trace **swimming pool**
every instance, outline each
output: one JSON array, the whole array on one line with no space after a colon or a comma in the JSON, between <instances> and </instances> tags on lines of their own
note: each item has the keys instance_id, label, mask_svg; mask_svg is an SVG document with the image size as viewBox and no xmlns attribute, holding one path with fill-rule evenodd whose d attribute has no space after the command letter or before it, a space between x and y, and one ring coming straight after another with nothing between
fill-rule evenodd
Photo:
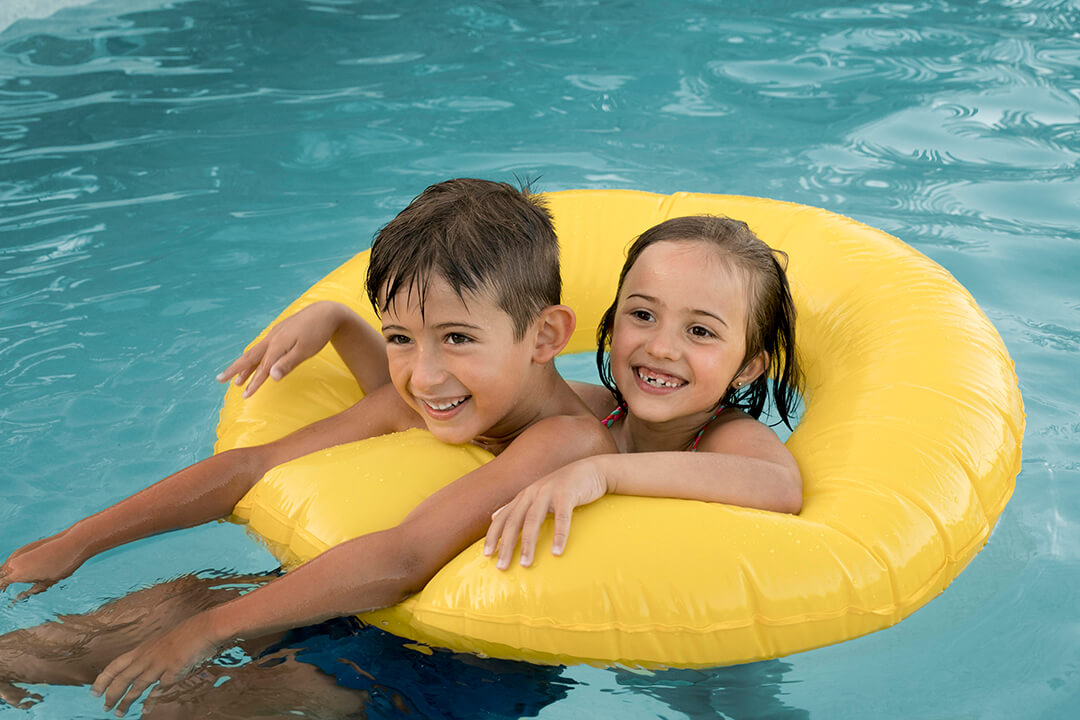
<instances>
[{"instance_id":1,"label":"swimming pool","mask_svg":"<svg viewBox=\"0 0 1080 720\"><path fill-rule=\"evenodd\" d=\"M370 241L372 234L425 185L450 176L540 176L539 188L606 187L760 195L825 207L890 231L941 263L969 288L1003 336L1017 365L1028 414L1025 460L1015 493L985 550L944 594L895 628L829 648L742 667L647 674L589 668L525 669L505 699L498 684L479 682L467 696L439 660L446 684L433 683L414 651L375 644L387 661L369 671L431 716L576 718L591 713L637 718L716 717L1069 717L1080 692L1080 644L1074 610L1080 591L1080 393L1072 382L1080 362L1080 39L1075 2L810 3L516 2L461 4L296 0L98 0L0 31L0 554L58 528L208 453L222 393L212 377L287 301ZM261 570L273 562L234 525L214 525L156 538L99 557L49 593L0 611L0 632L82 609L162 578L200 569ZM18 718L108 717L83 688L50 690L47 701Z\"/></svg>"}]
</instances>

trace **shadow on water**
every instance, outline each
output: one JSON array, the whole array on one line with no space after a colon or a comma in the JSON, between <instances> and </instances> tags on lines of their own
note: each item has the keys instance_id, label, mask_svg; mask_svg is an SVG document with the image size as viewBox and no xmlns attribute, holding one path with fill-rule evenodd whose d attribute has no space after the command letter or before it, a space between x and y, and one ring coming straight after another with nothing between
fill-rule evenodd
<instances>
[{"instance_id":1,"label":"shadow on water","mask_svg":"<svg viewBox=\"0 0 1080 720\"><path fill-rule=\"evenodd\" d=\"M341 619L292 631L254 661L257 685L248 685L243 674L225 671L196 702L201 704L224 689L227 702L202 704L199 710L209 709L212 717L262 717L259 705L293 716L326 718L428 718L442 720L491 720L533 717L550 704L563 699L577 682L561 676L563 668L537 666L522 662L489 659L418 645L350 619Z\"/></svg>"},{"instance_id":2,"label":"shadow on water","mask_svg":"<svg viewBox=\"0 0 1080 720\"><path fill-rule=\"evenodd\" d=\"M723 717L745 720L756 718L775 720L804 720L810 717L809 711L788 705L783 698L784 674L791 670L791 664L776 659L742 665L702 670L670 669L644 675L622 669L616 672L616 683L630 692L650 697L692 720Z\"/></svg>"}]
</instances>

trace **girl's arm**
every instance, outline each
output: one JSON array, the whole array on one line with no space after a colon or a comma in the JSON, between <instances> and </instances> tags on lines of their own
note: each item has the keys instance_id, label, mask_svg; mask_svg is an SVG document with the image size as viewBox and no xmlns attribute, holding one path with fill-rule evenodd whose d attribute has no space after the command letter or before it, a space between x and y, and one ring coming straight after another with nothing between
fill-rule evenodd
<instances>
[{"instance_id":1,"label":"girl's arm","mask_svg":"<svg viewBox=\"0 0 1080 720\"><path fill-rule=\"evenodd\" d=\"M384 339L380 333L349 307L333 301L320 301L308 306L274 326L262 340L252 347L216 377L219 382L225 382L232 378L237 385L242 385L250 378L242 396L248 397L256 391L268 377L279 380L331 342L360 386L369 393L390 382Z\"/></svg>"},{"instance_id":2,"label":"girl's arm","mask_svg":"<svg viewBox=\"0 0 1080 720\"><path fill-rule=\"evenodd\" d=\"M523 490L511 503L497 512L487 533L484 552L489 555L498 550L497 566L502 569L509 567L519 536L521 544L520 562L524 567L531 564L539 531L549 512L555 515L552 553L562 554L568 536L573 508L591 502L608 493L687 499L723 503L779 512L799 513L802 503L802 478L795 460L768 426L743 415L726 421L706 434L697 452L655 452L598 455L569 464Z\"/></svg>"},{"instance_id":3,"label":"girl's arm","mask_svg":"<svg viewBox=\"0 0 1080 720\"><path fill-rule=\"evenodd\" d=\"M511 499L518 490L559 466L597 452L611 452L611 437L590 417L559 417L544 419L523 432L499 457L430 496L397 527L357 538L332 548L288 574L236 599L199 614L153 642L143 644L110 664L92 685L95 694L105 693L107 710L118 703L121 714L154 682L173 683L234 638L247 638L391 605L422 589L443 565L483 535L493 510Z\"/></svg>"},{"instance_id":4,"label":"girl's arm","mask_svg":"<svg viewBox=\"0 0 1080 720\"><path fill-rule=\"evenodd\" d=\"M213 456L180 471L98 513L79 521L64 531L16 550L0 568L0 592L13 583L33 583L32 587L19 595L18 599L43 591L73 572L88 559L106 550L144 537L225 517L252 486L271 467L320 449L405 428L414 416L391 385L366 397L346 411L306 427L267 445L232 450Z\"/></svg>"}]
</instances>

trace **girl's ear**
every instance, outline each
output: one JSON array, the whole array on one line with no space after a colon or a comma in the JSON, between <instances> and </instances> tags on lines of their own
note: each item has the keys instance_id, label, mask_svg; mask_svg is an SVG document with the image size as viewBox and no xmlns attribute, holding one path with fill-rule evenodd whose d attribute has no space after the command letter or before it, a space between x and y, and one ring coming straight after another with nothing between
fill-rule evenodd
<instances>
[{"instance_id":1,"label":"girl's ear","mask_svg":"<svg viewBox=\"0 0 1080 720\"><path fill-rule=\"evenodd\" d=\"M564 305L553 305L543 309L535 323L535 343L532 361L541 364L549 362L562 351L569 341L576 326L576 315L570 308Z\"/></svg>"},{"instance_id":2,"label":"girl's ear","mask_svg":"<svg viewBox=\"0 0 1080 720\"><path fill-rule=\"evenodd\" d=\"M733 379L732 384L735 388L740 388L752 382L764 373L769 361L769 354L765 351L763 351L748 361L740 371Z\"/></svg>"}]
</instances>

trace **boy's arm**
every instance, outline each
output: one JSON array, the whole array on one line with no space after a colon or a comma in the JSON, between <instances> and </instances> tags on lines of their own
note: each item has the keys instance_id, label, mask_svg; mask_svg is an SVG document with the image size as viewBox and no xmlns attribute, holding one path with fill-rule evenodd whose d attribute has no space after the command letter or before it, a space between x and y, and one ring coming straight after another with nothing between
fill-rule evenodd
<instances>
[{"instance_id":1,"label":"boy's arm","mask_svg":"<svg viewBox=\"0 0 1080 720\"><path fill-rule=\"evenodd\" d=\"M441 567L483 535L493 511L510 500L522 488L561 465L598 452L612 452L610 435L591 417L558 417L547 418L530 427L494 460L428 497L399 526L351 540L331 549L286 575L241 597L199 615L155 641L143 645L111 663L93 685L95 693L105 692L107 709L120 702L118 710L124 711L155 681L174 682L235 637L251 637L394 604L422 588Z\"/></svg>"},{"instance_id":2,"label":"boy's arm","mask_svg":"<svg viewBox=\"0 0 1080 720\"><path fill-rule=\"evenodd\" d=\"M506 507L499 510L488 531L484 552L490 555L498 549L497 566L502 569L509 567L519 536L521 544L520 561L523 566L531 565L540 528L549 513L554 514L553 554L561 554L567 541L573 509L609 493L687 499L735 505L779 512L799 513L802 503L802 478L794 458L771 429L746 415L728 420L705 435L697 452L680 451L598 455L568 464L524 490Z\"/></svg>"},{"instance_id":3,"label":"boy's arm","mask_svg":"<svg viewBox=\"0 0 1080 720\"><path fill-rule=\"evenodd\" d=\"M271 467L320 449L414 426L416 416L403 402L392 386L385 386L343 412L303 428L279 440L265 445L232 450L213 456L180 471L49 538L37 541L15 551L0 568L0 592L13 583L33 583L32 587L19 595L18 599L44 590L73 572L88 559L101 552L137 539L174 529L189 527L226 516L249 489Z\"/></svg>"},{"instance_id":4,"label":"boy's arm","mask_svg":"<svg viewBox=\"0 0 1080 720\"><path fill-rule=\"evenodd\" d=\"M321 301L308 306L274 326L260 342L253 346L216 377L219 382L225 382L232 378L237 385L242 385L250 378L242 396L249 397L270 377L278 381L330 342L365 392L370 392L390 382L384 339L381 334L350 308L337 302Z\"/></svg>"}]
</instances>

